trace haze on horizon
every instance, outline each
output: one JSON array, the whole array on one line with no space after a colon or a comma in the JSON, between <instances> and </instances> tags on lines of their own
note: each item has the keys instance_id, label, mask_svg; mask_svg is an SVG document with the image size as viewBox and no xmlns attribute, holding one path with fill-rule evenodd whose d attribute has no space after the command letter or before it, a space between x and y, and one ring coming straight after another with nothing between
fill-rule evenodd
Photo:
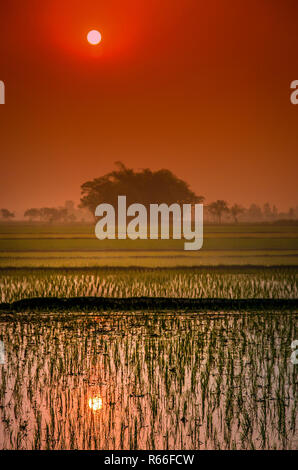
<instances>
[{"instance_id":1,"label":"haze on horizon","mask_svg":"<svg viewBox=\"0 0 298 470\"><path fill-rule=\"evenodd\" d=\"M188 182L195 193L204 195L207 201L222 199L244 205L272 203L282 210L297 205L297 139L298 107L290 103L290 82L298 78L296 57L298 50L297 23L298 6L295 0L274 3L264 0L230 1L174 0L140 2L136 0L100 2L93 0L80 1L34 0L27 3L20 0L12 0L1 5L0 30L0 79L6 83L6 104L0 107L0 205L18 213L30 207L57 206L70 199L79 202L81 183L111 171L118 160L133 168L169 169ZM87 31L98 28L103 37L99 46L91 46L86 39Z\"/></svg>"}]
</instances>

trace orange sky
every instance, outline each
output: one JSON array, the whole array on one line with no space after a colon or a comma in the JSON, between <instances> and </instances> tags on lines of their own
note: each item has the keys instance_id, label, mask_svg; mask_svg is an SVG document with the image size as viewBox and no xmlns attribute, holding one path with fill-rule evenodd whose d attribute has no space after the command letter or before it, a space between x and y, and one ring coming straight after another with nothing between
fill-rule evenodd
<instances>
[{"instance_id":1,"label":"orange sky","mask_svg":"<svg viewBox=\"0 0 298 470\"><path fill-rule=\"evenodd\" d=\"M0 106L0 206L19 212L27 208L58 205L69 199L79 200L81 183L112 170L114 161L121 160L128 166L136 168L168 168L187 181L197 193L205 195L207 201L219 198L244 204L272 202L281 210L297 204L298 107L290 103L290 82L298 78L297 56L298 52L297 17L298 5L297 0L207 0L83 0L10 0L1 4L0 29L0 79L6 83L6 104ZM101 30L103 41L98 47L87 44L86 35L91 28Z\"/></svg>"}]
</instances>

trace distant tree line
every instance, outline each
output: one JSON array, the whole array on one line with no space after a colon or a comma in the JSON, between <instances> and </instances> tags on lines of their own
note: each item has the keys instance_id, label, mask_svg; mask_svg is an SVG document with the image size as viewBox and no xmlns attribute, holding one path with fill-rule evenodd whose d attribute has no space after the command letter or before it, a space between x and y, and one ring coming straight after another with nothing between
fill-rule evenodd
<instances>
[{"instance_id":1,"label":"distant tree line","mask_svg":"<svg viewBox=\"0 0 298 470\"><path fill-rule=\"evenodd\" d=\"M31 221L37 220L50 223L59 222L67 223L68 222L72 222L76 221L76 217L73 215L68 213L66 209L62 207L63 208L47 207L38 209L36 208L32 208L25 211L24 216Z\"/></svg>"},{"instance_id":2,"label":"distant tree line","mask_svg":"<svg viewBox=\"0 0 298 470\"><path fill-rule=\"evenodd\" d=\"M74 201L66 201L63 207L53 207L31 208L27 209L24 213L24 217L28 219L31 222L58 223L69 223L79 221L93 220L89 213L81 208L75 207ZM4 221L8 221L15 218L15 214L7 209L0 209L0 219Z\"/></svg>"},{"instance_id":3,"label":"distant tree line","mask_svg":"<svg viewBox=\"0 0 298 470\"><path fill-rule=\"evenodd\" d=\"M298 207L294 208L290 208L288 212L278 212L275 207L267 203L262 208L255 204L251 204L251 206L246 208L236 203L230 206L226 201L222 200L218 200L205 205L204 216L205 222L211 222L215 223L230 222L236 223L243 222L271 222L283 220L291 221L298 220ZM72 211L64 207L52 208L45 207L40 209L32 208L25 211L24 216L31 222L58 223L70 223L80 221L89 221L93 220L94 213L90 210L89 217L86 212L82 213L79 208ZM0 216L1 220L8 221L15 218L15 214L7 209L0 209Z\"/></svg>"},{"instance_id":4,"label":"distant tree line","mask_svg":"<svg viewBox=\"0 0 298 470\"><path fill-rule=\"evenodd\" d=\"M286 212L279 212L274 204L272 207L268 202L262 207L253 203L247 208L244 207L238 204L228 205L227 201L223 200L218 200L206 205L207 215L205 211L205 220L207 216L207 221L211 221L221 223L223 220L227 222L232 221L235 223L244 222L272 222L282 220L286 220L291 221L298 220L298 206L295 208L291 208Z\"/></svg>"},{"instance_id":5,"label":"distant tree line","mask_svg":"<svg viewBox=\"0 0 298 470\"><path fill-rule=\"evenodd\" d=\"M15 214L7 209L6 208L2 208L1 210L0 208L0 215L1 219L6 220L10 220L15 217Z\"/></svg>"},{"instance_id":6,"label":"distant tree line","mask_svg":"<svg viewBox=\"0 0 298 470\"><path fill-rule=\"evenodd\" d=\"M128 168L121 162L116 162L116 170L84 183L81 187L81 199L80 204L76 209L73 201L67 201L63 207L30 208L24 212L24 217L31 221L37 221L49 223L67 223L94 219L95 208L102 203L109 203L117 210L118 195L126 195L128 205L136 202L147 207L152 203L158 204L165 203L169 205L174 203L183 204L192 204L204 202L204 197L193 192L187 183L173 174L170 170L164 169L156 171L145 169L138 171ZM298 206L284 213L278 211L276 207L266 203L263 207L253 204L246 208L238 204L229 205L226 200L216 200L205 205L204 216L204 221L217 223L228 222L272 222L280 220L298 220ZM1 220L8 221L14 218L15 214L4 207L0 212Z\"/></svg>"},{"instance_id":7,"label":"distant tree line","mask_svg":"<svg viewBox=\"0 0 298 470\"><path fill-rule=\"evenodd\" d=\"M30 221L38 221L50 223L70 223L78 221L90 220L90 215L89 218L87 213L80 208L76 208L73 201L66 201L64 207L54 207L32 208L25 211L24 216Z\"/></svg>"}]
</instances>

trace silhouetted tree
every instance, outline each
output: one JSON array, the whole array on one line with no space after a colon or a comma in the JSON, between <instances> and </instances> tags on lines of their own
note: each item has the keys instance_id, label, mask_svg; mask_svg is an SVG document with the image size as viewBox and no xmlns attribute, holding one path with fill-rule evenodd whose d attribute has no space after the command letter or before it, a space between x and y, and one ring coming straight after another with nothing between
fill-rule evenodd
<instances>
[{"instance_id":1,"label":"silhouetted tree","mask_svg":"<svg viewBox=\"0 0 298 470\"><path fill-rule=\"evenodd\" d=\"M253 203L253 205L252 203L247 211L248 218L254 221L257 221L262 220L263 216L263 214L261 208L257 205Z\"/></svg>"},{"instance_id":2,"label":"silhouetted tree","mask_svg":"<svg viewBox=\"0 0 298 470\"><path fill-rule=\"evenodd\" d=\"M66 200L63 209L67 210L66 211L64 218L64 221L67 222L73 222L77 220L76 210L75 207L75 203L71 200Z\"/></svg>"},{"instance_id":3,"label":"silhouetted tree","mask_svg":"<svg viewBox=\"0 0 298 470\"><path fill-rule=\"evenodd\" d=\"M40 210L36 208L32 208L27 210L26 210L24 214L24 217L29 217L30 220L34 220L35 219L40 218L41 214L40 215Z\"/></svg>"},{"instance_id":4,"label":"silhouetted tree","mask_svg":"<svg viewBox=\"0 0 298 470\"><path fill-rule=\"evenodd\" d=\"M202 202L204 198L195 194L186 182L176 177L171 171L164 169L155 172L148 169L136 172L132 169L126 168L124 164L120 162L116 162L118 169L85 183L81 187L82 194L80 207L86 207L94 214L95 208L102 203L107 203L112 204L116 209L119 195L123 195L127 196L127 204L138 203L142 204L147 208L152 202L157 204L164 203L168 204L177 203L197 203Z\"/></svg>"},{"instance_id":5,"label":"silhouetted tree","mask_svg":"<svg viewBox=\"0 0 298 470\"><path fill-rule=\"evenodd\" d=\"M64 207L53 208L49 208L45 207L40 209L34 208L29 209L25 211L24 216L29 217L30 221L38 218L42 221L51 223L56 222L74 222L77 218L74 212L75 211L74 207L74 203L71 201L67 201Z\"/></svg>"},{"instance_id":6,"label":"silhouetted tree","mask_svg":"<svg viewBox=\"0 0 298 470\"><path fill-rule=\"evenodd\" d=\"M241 205L235 204L230 208L230 212L236 224L237 222L238 224L238 216L246 211L245 210Z\"/></svg>"},{"instance_id":7,"label":"silhouetted tree","mask_svg":"<svg viewBox=\"0 0 298 470\"><path fill-rule=\"evenodd\" d=\"M15 217L15 214L7 209L6 208L2 208L0 211L1 217L2 219L7 220L11 219Z\"/></svg>"},{"instance_id":8,"label":"silhouetted tree","mask_svg":"<svg viewBox=\"0 0 298 470\"><path fill-rule=\"evenodd\" d=\"M228 212L229 210L227 202L223 200L218 200L208 205L208 211L217 218L218 222L221 223L221 219L224 212Z\"/></svg>"},{"instance_id":9,"label":"silhouetted tree","mask_svg":"<svg viewBox=\"0 0 298 470\"><path fill-rule=\"evenodd\" d=\"M269 220L272 219L273 215L273 213L271 209L270 205L268 202L264 204L263 209L263 213L265 218Z\"/></svg>"},{"instance_id":10,"label":"silhouetted tree","mask_svg":"<svg viewBox=\"0 0 298 470\"><path fill-rule=\"evenodd\" d=\"M69 220L68 216L68 212L66 208L62 207L61 207L57 209L57 212L55 217L57 221L59 221L68 222Z\"/></svg>"},{"instance_id":11,"label":"silhouetted tree","mask_svg":"<svg viewBox=\"0 0 298 470\"><path fill-rule=\"evenodd\" d=\"M273 204L272 213L273 219L276 219L278 216L278 211L276 206L274 205Z\"/></svg>"},{"instance_id":12,"label":"silhouetted tree","mask_svg":"<svg viewBox=\"0 0 298 470\"><path fill-rule=\"evenodd\" d=\"M71 214L67 216L67 221L70 222L75 222L77 220L77 216L75 214Z\"/></svg>"},{"instance_id":13,"label":"silhouetted tree","mask_svg":"<svg viewBox=\"0 0 298 470\"><path fill-rule=\"evenodd\" d=\"M49 208L45 207L40 209L41 219L45 222L53 223L56 222L67 221L67 209L63 208Z\"/></svg>"}]
</instances>

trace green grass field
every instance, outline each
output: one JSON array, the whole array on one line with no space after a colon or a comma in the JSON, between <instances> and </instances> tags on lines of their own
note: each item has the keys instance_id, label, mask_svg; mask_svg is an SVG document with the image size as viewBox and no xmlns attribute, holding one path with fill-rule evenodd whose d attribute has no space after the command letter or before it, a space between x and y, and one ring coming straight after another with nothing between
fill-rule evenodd
<instances>
[{"instance_id":1,"label":"green grass field","mask_svg":"<svg viewBox=\"0 0 298 470\"><path fill-rule=\"evenodd\" d=\"M94 233L94 225L88 224L55 225L41 224L9 223L0 225L0 267L57 267L138 266L153 267L236 265L256 265L260 266L293 265L298 265L298 226L288 226L264 224L255 225L210 225L204 227L204 239L203 248L198 251L184 251L184 240L98 240Z\"/></svg>"}]
</instances>

